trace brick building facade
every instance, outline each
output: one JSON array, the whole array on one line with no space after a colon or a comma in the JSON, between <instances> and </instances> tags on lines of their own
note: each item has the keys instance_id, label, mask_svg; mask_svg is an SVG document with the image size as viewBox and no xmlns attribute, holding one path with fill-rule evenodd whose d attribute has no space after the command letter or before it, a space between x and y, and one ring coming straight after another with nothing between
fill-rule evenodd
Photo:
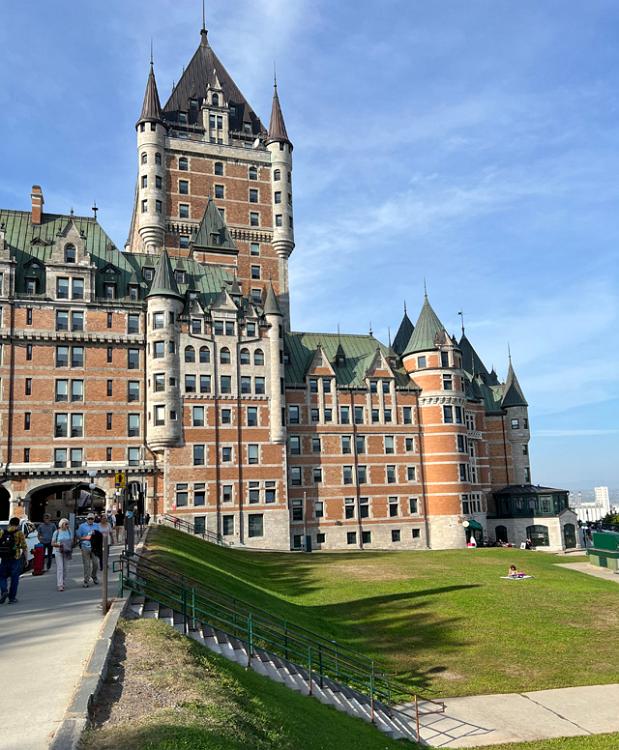
<instances>
[{"instance_id":1,"label":"brick building facade","mask_svg":"<svg viewBox=\"0 0 619 750\"><path fill-rule=\"evenodd\" d=\"M214 53L203 28L197 50L166 104L161 107L152 62L141 115L136 125L138 180L129 240L121 252L94 218L46 213L41 188L33 187L31 212L0 210L1 389L0 518L19 511L38 521L45 507L58 515L80 506L80 496L103 507L122 501L114 487L115 471L127 470L130 494L143 491L150 514L175 513L237 545L277 549L444 548L464 546L469 536L508 536L511 542L538 525L552 527L552 546L562 546L562 527L574 521L566 507L527 506L519 516L518 489L530 485L528 406L510 362L505 384L485 368L463 331L459 342L447 333L426 297L415 326L405 312L396 338L386 346L372 336L298 332L290 330L288 260L294 248L292 150L275 86L269 129L265 128ZM512 492L514 513L500 517L493 497L497 490Z\"/></svg>"}]
</instances>

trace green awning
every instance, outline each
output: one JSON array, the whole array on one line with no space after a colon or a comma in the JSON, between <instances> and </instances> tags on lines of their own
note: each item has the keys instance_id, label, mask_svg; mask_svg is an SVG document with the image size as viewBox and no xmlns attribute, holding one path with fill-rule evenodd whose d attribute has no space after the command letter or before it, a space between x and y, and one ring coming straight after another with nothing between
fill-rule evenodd
<instances>
[{"instance_id":1,"label":"green awning","mask_svg":"<svg viewBox=\"0 0 619 750\"><path fill-rule=\"evenodd\" d=\"M483 531L483 527L480 523L473 519L467 519L468 521L468 528Z\"/></svg>"}]
</instances>

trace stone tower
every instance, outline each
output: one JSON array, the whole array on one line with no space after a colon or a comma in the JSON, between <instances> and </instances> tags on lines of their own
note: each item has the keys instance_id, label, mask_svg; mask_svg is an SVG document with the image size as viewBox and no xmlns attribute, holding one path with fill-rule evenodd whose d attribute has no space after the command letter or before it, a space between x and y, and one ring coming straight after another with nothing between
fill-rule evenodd
<instances>
[{"instance_id":1,"label":"stone tower","mask_svg":"<svg viewBox=\"0 0 619 750\"><path fill-rule=\"evenodd\" d=\"M282 331L283 317L272 284L268 284L264 310L264 314L269 327L268 335L269 343L270 375L270 438L273 443L285 443L286 435L283 412L285 399L283 386L284 380L283 349L283 338Z\"/></svg>"},{"instance_id":2,"label":"stone tower","mask_svg":"<svg viewBox=\"0 0 619 750\"><path fill-rule=\"evenodd\" d=\"M272 177L273 229L273 239L272 244L278 258L280 287L280 304L286 329L290 331L289 289L288 276L288 260L295 246L294 237L292 190L292 154L293 146L288 137L279 99L277 85L275 80L271 116L266 145L271 155Z\"/></svg>"},{"instance_id":3,"label":"stone tower","mask_svg":"<svg viewBox=\"0 0 619 750\"><path fill-rule=\"evenodd\" d=\"M140 120L136 123L138 156L137 214L139 235L142 241L144 251L149 254L160 252L164 245L166 208L165 203L165 178L164 163L166 127L163 118L154 72L153 62L151 61L150 68Z\"/></svg>"},{"instance_id":4,"label":"stone tower","mask_svg":"<svg viewBox=\"0 0 619 750\"><path fill-rule=\"evenodd\" d=\"M501 407L506 410L505 427L507 440L511 447L513 470L509 480L510 484L526 485L531 483L530 463L528 446L530 439L530 433L528 415L528 405L513 368L510 353L508 372Z\"/></svg>"},{"instance_id":5,"label":"stone tower","mask_svg":"<svg viewBox=\"0 0 619 750\"><path fill-rule=\"evenodd\" d=\"M179 356L180 324L178 318L184 307L184 301L178 289L167 252L163 250L151 288L147 296L147 334L146 371L147 383L147 441L151 449L156 451L174 446L180 442L182 433L182 404L180 388L180 367Z\"/></svg>"}]
</instances>

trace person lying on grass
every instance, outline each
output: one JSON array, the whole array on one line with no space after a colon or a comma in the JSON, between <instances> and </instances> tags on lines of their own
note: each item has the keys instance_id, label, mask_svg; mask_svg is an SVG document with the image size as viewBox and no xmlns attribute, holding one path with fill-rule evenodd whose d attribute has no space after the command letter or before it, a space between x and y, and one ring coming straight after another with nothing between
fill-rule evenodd
<instances>
[{"instance_id":1,"label":"person lying on grass","mask_svg":"<svg viewBox=\"0 0 619 750\"><path fill-rule=\"evenodd\" d=\"M526 573L523 571L518 571L515 565L511 564L508 573L508 577L515 578L520 578L526 576Z\"/></svg>"}]
</instances>

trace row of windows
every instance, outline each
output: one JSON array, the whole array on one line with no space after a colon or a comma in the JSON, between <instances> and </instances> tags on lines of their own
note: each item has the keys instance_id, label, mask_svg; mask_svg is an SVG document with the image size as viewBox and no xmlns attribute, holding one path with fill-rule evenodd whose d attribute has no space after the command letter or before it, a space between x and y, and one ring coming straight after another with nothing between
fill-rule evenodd
<instances>
[{"instance_id":1,"label":"row of windows","mask_svg":"<svg viewBox=\"0 0 619 750\"><path fill-rule=\"evenodd\" d=\"M213 167L214 176L224 176L225 172L225 168L224 163L220 161L215 161ZM190 168L189 159L183 156L178 158L178 171L189 171ZM248 168L248 179L254 181L258 180L258 167L251 165ZM276 168L273 172L273 181L281 181L281 170ZM149 160L145 151L141 158L142 164L147 164ZM156 164L161 164L161 154L155 154ZM287 174L289 184L291 182L291 174L289 171ZM217 120L214 125L217 126Z\"/></svg>"},{"instance_id":2,"label":"row of windows","mask_svg":"<svg viewBox=\"0 0 619 750\"><path fill-rule=\"evenodd\" d=\"M346 465L341 467L342 471L342 485L353 484L355 475L359 485L368 483L368 467L365 465L357 465L355 473L355 467L351 465ZM292 466L289 468L290 486L303 486L304 474L303 467L297 466ZM398 483L397 469L397 465L387 465L383 467L375 466L374 473L380 468L384 470L385 483ZM312 484L319 484L323 482L323 471L322 467L312 467L311 472ZM406 466L406 479L399 481L415 482L417 478L416 466Z\"/></svg>"},{"instance_id":3,"label":"row of windows","mask_svg":"<svg viewBox=\"0 0 619 750\"><path fill-rule=\"evenodd\" d=\"M373 517L383 517L378 513L374 512L371 497L360 497L357 502L356 498L346 497L344 501L344 518L348 520L357 518L362 519ZM303 521L306 517L318 519L325 517L325 505L323 501L315 501L309 504L303 499L292 499L291 504L291 518L293 522ZM420 506L418 497L401 498L397 496L390 496L388 500L388 517L397 517L401 515L403 501L408 515L419 516Z\"/></svg>"},{"instance_id":4,"label":"row of windows","mask_svg":"<svg viewBox=\"0 0 619 750\"><path fill-rule=\"evenodd\" d=\"M80 402L84 401L84 380L80 379L57 379L55 382L55 402ZM126 396L128 402L136 402L140 400L140 381L128 381ZM114 379L108 379L106 385L106 393L108 397L114 396ZM25 395L32 395L32 378L25 378Z\"/></svg>"},{"instance_id":5,"label":"row of windows","mask_svg":"<svg viewBox=\"0 0 619 750\"><path fill-rule=\"evenodd\" d=\"M461 361L460 356L454 353L453 358L453 366L450 360L449 351L440 351L440 367L445 368L452 366L459 369L461 366ZM417 357L417 369L423 369L428 367L427 355L421 355Z\"/></svg>"},{"instance_id":6,"label":"row of windows","mask_svg":"<svg viewBox=\"0 0 619 750\"><path fill-rule=\"evenodd\" d=\"M175 490L175 501L177 507L197 506L202 506L206 504L207 491L205 483L194 483L191 489L189 483L177 483ZM276 491L276 481L272 480L261 481L248 481L246 491L246 497L249 504L273 504L277 502ZM235 486L231 484L222 484L220 488L220 500L224 503L233 503L235 496Z\"/></svg>"},{"instance_id":7,"label":"row of windows","mask_svg":"<svg viewBox=\"0 0 619 750\"><path fill-rule=\"evenodd\" d=\"M517 418L513 418L511 421L511 429L519 429L528 430L528 419L523 417L521 425L521 420Z\"/></svg>"},{"instance_id":8,"label":"row of windows","mask_svg":"<svg viewBox=\"0 0 619 750\"><path fill-rule=\"evenodd\" d=\"M304 541L303 535L298 534L293 536L293 549L303 549ZM362 530L361 535L363 545L372 544L372 532L368 530ZM346 534L347 545L357 545L357 531L351 531ZM401 529L391 529L391 542L396 543L402 541ZM315 543L319 545L326 543L326 532L316 532ZM421 538L421 532L419 528L412 528L411 533L412 539L417 540Z\"/></svg>"},{"instance_id":9,"label":"row of windows","mask_svg":"<svg viewBox=\"0 0 619 750\"><path fill-rule=\"evenodd\" d=\"M206 463L206 446L203 444L194 444L192 450L192 461L194 466L204 466ZM255 465L259 463L260 453L259 444L248 444L246 447L246 463L250 465ZM233 446L221 446L220 463L230 463L234 462L234 450ZM238 464L238 460L234 463Z\"/></svg>"},{"instance_id":10,"label":"row of windows","mask_svg":"<svg viewBox=\"0 0 619 750\"><path fill-rule=\"evenodd\" d=\"M191 406L191 423L193 427L205 427L205 423L206 411L204 406ZM258 407L248 406L245 410L245 426L252 427L258 426L259 422L258 415ZM220 411L219 416L221 425L231 425L233 422L233 410L224 406Z\"/></svg>"},{"instance_id":11,"label":"row of windows","mask_svg":"<svg viewBox=\"0 0 619 750\"><path fill-rule=\"evenodd\" d=\"M57 367L62 367L83 368L85 365L85 349L81 346L71 346L61 345L56 347L55 363ZM128 369L139 369L139 349L128 348L127 353L127 365ZM107 347L107 362L112 364L113 360L114 347ZM26 345L26 360L32 359L32 344Z\"/></svg>"},{"instance_id":12,"label":"row of windows","mask_svg":"<svg viewBox=\"0 0 619 750\"><path fill-rule=\"evenodd\" d=\"M212 391L212 376L208 374L203 375L185 374L184 387L185 393L195 393L210 394ZM266 378L257 376L255 377L245 376L240 377L240 394L266 395ZM226 375L221 375L219 379L220 390L220 394L228 395L232 394L232 376ZM155 373L153 376L153 390L156 392L164 392L166 389L166 377L165 373ZM168 385L171 387L176 387L176 382L175 378L168 378Z\"/></svg>"},{"instance_id":13,"label":"row of windows","mask_svg":"<svg viewBox=\"0 0 619 750\"><path fill-rule=\"evenodd\" d=\"M353 436L349 435L344 435L340 437L342 454L352 454L354 445L356 454L366 454L366 436L360 435ZM293 435L288 438L288 446L290 455L300 455L302 451L302 437ZM384 436L383 440L384 454L395 454L395 436ZM405 452L415 452L415 438L407 436L405 439ZM320 437L311 437L311 453L321 452Z\"/></svg>"},{"instance_id":14,"label":"row of windows","mask_svg":"<svg viewBox=\"0 0 619 750\"><path fill-rule=\"evenodd\" d=\"M196 352L194 347L190 345L184 349L184 361L187 363L196 363ZM251 365L251 355L249 349L243 347L239 353L239 361L241 365ZM229 347L222 347L220 350L219 359L221 364L231 364L231 353ZM253 356L253 362L254 366L263 366L265 362L264 353L262 349L255 349ZM211 361L209 348L205 346L199 349L199 362L203 364Z\"/></svg>"},{"instance_id":15,"label":"row of windows","mask_svg":"<svg viewBox=\"0 0 619 750\"><path fill-rule=\"evenodd\" d=\"M84 450L81 448L55 448L53 456L54 468L78 467L82 466L84 462ZM142 456L141 447L130 447L126 449L126 461L129 466L139 466ZM106 447L106 462L110 462L114 461L118 464L118 457L114 455L112 447ZM23 448L23 463L30 463L31 459L31 448Z\"/></svg>"},{"instance_id":16,"label":"row of windows","mask_svg":"<svg viewBox=\"0 0 619 750\"><path fill-rule=\"evenodd\" d=\"M351 424L351 415L354 419L355 424L365 424L366 410L364 406L354 406L352 413L350 406L345 405L339 407L339 424ZM372 408L370 412L371 423L377 423L381 422L381 410L382 412L382 421L390 424L393 420L393 411L389 408L382 409ZM301 407L297 405L288 405L288 424L301 424L300 418L301 414ZM403 424L413 424L413 411L412 407L402 407L402 418ZM315 407L311 407L309 411L310 423L317 423L321 421L321 410ZM326 407L322 411L322 421L328 423L333 421L333 409Z\"/></svg>"},{"instance_id":17,"label":"row of windows","mask_svg":"<svg viewBox=\"0 0 619 750\"><path fill-rule=\"evenodd\" d=\"M83 310L57 310L55 318L55 331L83 331L85 328L85 314ZM140 332L140 314L128 314L126 321L126 330L127 334L136 334ZM32 308L27 308L26 313L26 325L32 325ZM113 322L112 313L108 313L108 328L111 328Z\"/></svg>"},{"instance_id":18,"label":"row of windows","mask_svg":"<svg viewBox=\"0 0 619 750\"><path fill-rule=\"evenodd\" d=\"M487 508L485 499L481 493L471 493L461 495L461 506L463 515L468 515L478 513L486 512Z\"/></svg>"},{"instance_id":19,"label":"row of windows","mask_svg":"<svg viewBox=\"0 0 619 750\"><path fill-rule=\"evenodd\" d=\"M56 413L54 416L54 438L63 437L80 438L84 436L85 428L85 421L84 414L80 413ZM127 414L127 437L140 437L140 414ZM24 431L30 431L32 422L32 412L24 412ZM113 412L106 413L106 429L109 431L113 429L113 420L114 416Z\"/></svg>"}]
</instances>

